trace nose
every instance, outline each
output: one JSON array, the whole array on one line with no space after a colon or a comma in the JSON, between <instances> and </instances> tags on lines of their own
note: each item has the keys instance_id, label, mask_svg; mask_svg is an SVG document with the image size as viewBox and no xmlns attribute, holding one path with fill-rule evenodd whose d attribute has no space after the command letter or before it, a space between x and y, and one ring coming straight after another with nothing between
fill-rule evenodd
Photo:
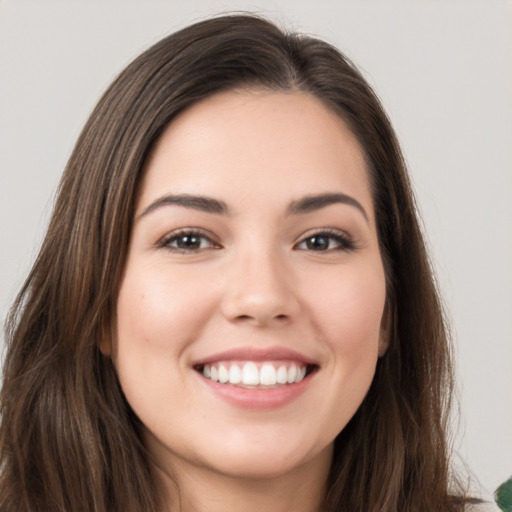
<instances>
[{"instance_id":1,"label":"nose","mask_svg":"<svg viewBox=\"0 0 512 512\"><path fill-rule=\"evenodd\" d=\"M258 250L249 254L239 255L236 261L231 264L229 269L224 296L222 302L222 313L231 322L244 323L259 327L284 325L289 323L298 315L300 307L295 287L295 281L285 262L275 255L269 253L263 254Z\"/></svg>"}]
</instances>

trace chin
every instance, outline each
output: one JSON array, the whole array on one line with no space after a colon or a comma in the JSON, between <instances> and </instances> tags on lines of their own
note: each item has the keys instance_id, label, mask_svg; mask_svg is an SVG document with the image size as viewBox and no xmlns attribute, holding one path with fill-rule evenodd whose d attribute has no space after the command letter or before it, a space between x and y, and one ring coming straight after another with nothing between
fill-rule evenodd
<instances>
[{"instance_id":1,"label":"chin","mask_svg":"<svg viewBox=\"0 0 512 512\"><path fill-rule=\"evenodd\" d=\"M253 443L250 447L234 447L224 450L220 462L217 457L212 457L211 466L217 472L226 476L250 480L262 480L282 477L294 473L304 467L310 467L317 464L319 468L329 467L332 459L332 443L322 449L317 448L307 451L296 443L284 451L282 440L278 443L269 443L265 445Z\"/></svg>"},{"instance_id":2,"label":"chin","mask_svg":"<svg viewBox=\"0 0 512 512\"><path fill-rule=\"evenodd\" d=\"M243 456L239 454L235 460L225 460L222 465L217 465L211 468L217 472L226 476L243 480L264 480L278 478L292 473L306 461L300 461L290 457L281 460L275 457L260 454L256 457L247 455Z\"/></svg>"}]
</instances>

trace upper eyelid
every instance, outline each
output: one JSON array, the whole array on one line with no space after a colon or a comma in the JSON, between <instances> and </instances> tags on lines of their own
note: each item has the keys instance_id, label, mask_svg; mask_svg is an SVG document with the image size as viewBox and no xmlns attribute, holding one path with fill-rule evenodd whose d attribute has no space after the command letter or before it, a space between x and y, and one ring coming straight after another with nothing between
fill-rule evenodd
<instances>
[{"instance_id":1,"label":"upper eyelid","mask_svg":"<svg viewBox=\"0 0 512 512\"><path fill-rule=\"evenodd\" d=\"M220 245L220 243L215 235L207 230L197 227L189 227L185 228L179 228L168 233L163 236L157 241L156 246L163 246L168 243L175 238L186 235L197 235L206 238L216 245Z\"/></svg>"},{"instance_id":2,"label":"upper eyelid","mask_svg":"<svg viewBox=\"0 0 512 512\"><path fill-rule=\"evenodd\" d=\"M221 245L220 238L210 231L200 227L194 226L189 227L178 228L162 236L156 243L157 246L163 246L171 240L180 236L194 234L206 238L216 245ZM323 226L325 227L314 228L302 233L293 244L294 247L304 241L308 238L317 235L325 235L331 237L338 237L355 244L354 238L346 231L342 229L329 226Z\"/></svg>"},{"instance_id":3,"label":"upper eyelid","mask_svg":"<svg viewBox=\"0 0 512 512\"><path fill-rule=\"evenodd\" d=\"M318 228L311 231L304 233L292 247L296 248L310 238L316 236L324 235L328 238L335 239L337 238L344 248L346 250L355 250L360 248L360 244L347 232L339 228L327 227ZM330 252L329 250L324 252Z\"/></svg>"},{"instance_id":4,"label":"upper eyelid","mask_svg":"<svg viewBox=\"0 0 512 512\"><path fill-rule=\"evenodd\" d=\"M305 232L298 238L298 242L302 241L307 238L313 236L323 234L330 236L336 236L344 238L348 240L352 240L353 238L350 233L342 229L328 226L324 227L314 228Z\"/></svg>"}]
</instances>

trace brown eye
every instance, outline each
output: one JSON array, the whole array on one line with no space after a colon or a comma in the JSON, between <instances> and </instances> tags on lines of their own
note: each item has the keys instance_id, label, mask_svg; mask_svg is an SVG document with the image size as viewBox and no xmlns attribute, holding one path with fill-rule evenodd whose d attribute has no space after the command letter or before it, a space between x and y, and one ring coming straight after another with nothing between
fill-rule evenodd
<instances>
[{"instance_id":1,"label":"brown eye","mask_svg":"<svg viewBox=\"0 0 512 512\"><path fill-rule=\"evenodd\" d=\"M201 243L202 241L200 236L194 235L182 235L174 239L175 243L178 248L185 249L197 249L201 248Z\"/></svg>"},{"instance_id":2,"label":"brown eye","mask_svg":"<svg viewBox=\"0 0 512 512\"><path fill-rule=\"evenodd\" d=\"M209 237L202 233L191 231L185 231L183 232L175 233L164 239L163 239L159 245L172 251L185 252L195 252L206 249L215 248L219 247Z\"/></svg>"},{"instance_id":3,"label":"brown eye","mask_svg":"<svg viewBox=\"0 0 512 512\"><path fill-rule=\"evenodd\" d=\"M327 232L323 231L307 237L296 245L296 249L320 252L351 250L355 249L355 245L351 239L346 235L339 232Z\"/></svg>"},{"instance_id":4,"label":"brown eye","mask_svg":"<svg viewBox=\"0 0 512 512\"><path fill-rule=\"evenodd\" d=\"M305 240L306 247L310 250L320 251L329 249L331 241L329 237L320 235L314 236L309 238Z\"/></svg>"}]
</instances>

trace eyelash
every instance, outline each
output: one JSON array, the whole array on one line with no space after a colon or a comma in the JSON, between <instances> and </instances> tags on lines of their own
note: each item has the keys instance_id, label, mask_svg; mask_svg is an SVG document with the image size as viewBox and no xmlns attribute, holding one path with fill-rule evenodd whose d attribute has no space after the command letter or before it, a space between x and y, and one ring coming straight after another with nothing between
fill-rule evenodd
<instances>
[{"instance_id":1,"label":"eyelash","mask_svg":"<svg viewBox=\"0 0 512 512\"><path fill-rule=\"evenodd\" d=\"M298 243L294 245L294 249L303 250L309 250L313 252L331 252L352 251L357 249L357 245L349 235L336 229L328 228L324 228L316 231L301 239ZM213 241L211 236L198 229L185 229L173 233L161 239L157 245L160 248L165 248L173 252L188 254L204 250L221 248ZM311 248L311 246L300 249L300 245L316 239L328 239L328 245L327 249L316 250ZM173 243L179 243L179 240L187 238L199 239L199 247L187 248L170 245ZM337 247L333 248L329 247L333 239ZM202 246L204 240L207 240L207 246Z\"/></svg>"},{"instance_id":2,"label":"eyelash","mask_svg":"<svg viewBox=\"0 0 512 512\"><path fill-rule=\"evenodd\" d=\"M208 234L198 229L185 229L174 232L160 240L157 245L160 248L165 248L173 252L181 253L185 254L192 253L208 249L215 249L221 247L213 241L211 235ZM199 239L200 247L186 248L174 246L170 244L186 237ZM208 241L208 247L201 247L203 239Z\"/></svg>"},{"instance_id":3,"label":"eyelash","mask_svg":"<svg viewBox=\"0 0 512 512\"><path fill-rule=\"evenodd\" d=\"M293 247L298 249L298 246L307 242L315 238L323 238L329 240L334 240L338 247L316 251L310 248L308 249L314 252L331 252L354 251L357 247L355 241L346 233L334 228L323 228L309 234ZM308 250L307 248L302 250ZM328 242L329 246L330 242Z\"/></svg>"}]
</instances>

